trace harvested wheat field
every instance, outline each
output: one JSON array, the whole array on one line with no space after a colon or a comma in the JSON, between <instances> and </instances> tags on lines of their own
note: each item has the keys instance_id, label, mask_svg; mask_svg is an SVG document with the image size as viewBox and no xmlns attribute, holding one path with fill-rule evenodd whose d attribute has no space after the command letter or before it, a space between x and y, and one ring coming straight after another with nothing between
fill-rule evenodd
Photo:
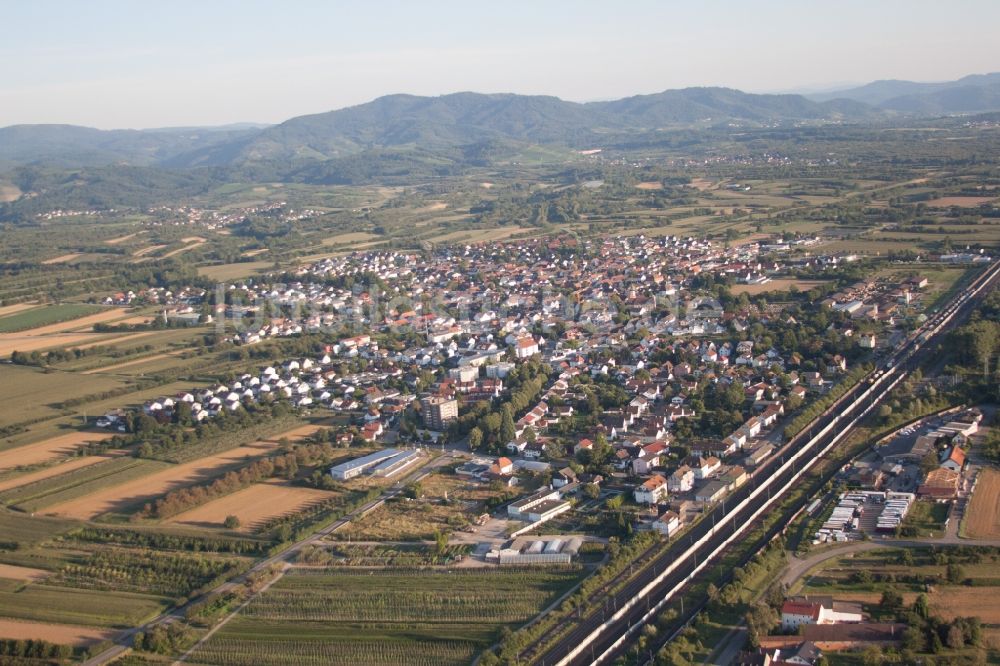
<instances>
[{"instance_id":1,"label":"harvested wheat field","mask_svg":"<svg viewBox=\"0 0 1000 666\"><path fill-rule=\"evenodd\" d=\"M985 587L947 586L937 588L928 595L931 610L947 621L960 616L974 615L980 618L984 625L1000 625L1000 596L996 587Z\"/></svg>"},{"instance_id":2,"label":"harvested wheat field","mask_svg":"<svg viewBox=\"0 0 1000 666\"><path fill-rule=\"evenodd\" d=\"M150 253L163 248L167 246L164 244L160 244L156 245L153 245L138 249L132 253L134 257L142 257Z\"/></svg>"},{"instance_id":3,"label":"harvested wheat field","mask_svg":"<svg viewBox=\"0 0 1000 666\"><path fill-rule=\"evenodd\" d=\"M699 191L704 191L712 188L715 184L714 182L703 178L693 178L689 184L689 186Z\"/></svg>"},{"instance_id":4,"label":"harvested wheat field","mask_svg":"<svg viewBox=\"0 0 1000 666\"><path fill-rule=\"evenodd\" d=\"M274 437L270 438L265 441L276 443L280 440L287 440L293 443L298 442L315 433L324 429L322 426L312 424L308 425L304 425L282 433Z\"/></svg>"},{"instance_id":5,"label":"harvested wheat field","mask_svg":"<svg viewBox=\"0 0 1000 666\"><path fill-rule=\"evenodd\" d=\"M977 207L982 204L994 201L997 197L953 196L951 197L943 197L927 201L926 205L930 207L960 207L964 208L969 207Z\"/></svg>"},{"instance_id":6,"label":"harvested wheat field","mask_svg":"<svg viewBox=\"0 0 1000 666\"><path fill-rule=\"evenodd\" d=\"M54 264L65 263L73 260L83 255L80 253L69 253L60 256L45 260L41 262L44 265L49 265Z\"/></svg>"},{"instance_id":7,"label":"harvested wheat field","mask_svg":"<svg viewBox=\"0 0 1000 666\"><path fill-rule=\"evenodd\" d=\"M146 232L142 231L137 232L115 238L104 241L106 244L113 245L119 244L131 239Z\"/></svg>"},{"instance_id":8,"label":"harvested wheat field","mask_svg":"<svg viewBox=\"0 0 1000 666\"><path fill-rule=\"evenodd\" d=\"M85 443L101 441L111 437L113 433L73 432L30 444L6 450L0 452L0 470L16 468L22 466L34 465L54 459L60 456L71 454L78 448Z\"/></svg>"},{"instance_id":9,"label":"harvested wheat field","mask_svg":"<svg viewBox=\"0 0 1000 666\"><path fill-rule=\"evenodd\" d=\"M325 498L331 497L331 493L321 490L291 486L288 482L272 480L254 485L177 515L165 522L202 527L221 528L226 518L234 514L240 521L240 531L249 531L255 526L270 519L297 511Z\"/></svg>"},{"instance_id":10,"label":"harvested wheat field","mask_svg":"<svg viewBox=\"0 0 1000 666\"><path fill-rule=\"evenodd\" d=\"M108 460L110 456L86 456L84 457L76 457L59 464L53 465L37 471L13 477L0 480L0 492L25 485Z\"/></svg>"},{"instance_id":11,"label":"harvested wheat field","mask_svg":"<svg viewBox=\"0 0 1000 666\"><path fill-rule=\"evenodd\" d=\"M21 581L32 582L42 580L50 575L50 572L44 570L18 566L0 563L0 578Z\"/></svg>"},{"instance_id":12,"label":"harvested wheat field","mask_svg":"<svg viewBox=\"0 0 1000 666\"><path fill-rule=\"evenodd\" d=\"M182 247L172 250L164 254L159 258L166 259L174 256L199 246L203 245L207 241L203 240L198 240L191 243Z\"/></svg>"},{"instance_id":13,"label":"harvested wheat field","mask_svg":"<svg viewBox=\"0 0 1000 666\"><path fill-rule=\"evenodd\" d=\"M965 535L972 538L989 539L1000 539L1000 470L992 468L983 468L979 475L971 501L966 511L963 523Z\"/></svg>"},{"instance_id":14,"label":"harvested wheat field","mask_svg":"<svg viewBox=\"0 0 1000 666\"><path fill-rule=\"evenodd\" d=\"M662 184L657 181L649 181L647 182L641 182L636 185L636 188L642 190L658 190L662 189Z\"/></svg>"},{"instance_id":15,"label":"harvested wheat field","mask_svg":"<svg viewBox=\"0 0 1000 666\"><path fill-rule=\"evenodd\" d=\"M152 315L140 315L120 320L115 323L118 325L137 325L148 324L152 322L155 317Z\"/></svg>"},{"instance_id":16,"label":"harvested wheat field","mask_svg":"<svg viewBox=\"0 0 1000 666\"><path fill-rule=\"evenodd\" d=\"M93 345L103 344L105 335L93 333L66 333L40 336L25 334L0 334L0 357L8 358L13 351L28 352L42 350L55 347L66 348L78 346L82 343L89 343Z\"/></svg>"},{"instance_id":17,"label":"harvested wheat field","mask_svg":"<svg viewBox=\"0 0 1000 666\"><path fill-rule=\"evenodd\" d=\"M67 348L80 343L92 342L98 345L106 336L92 332L93 325L121 317L125 311L123 308L110 308L92 315L18 332L0 334L0 356L9 356L12 351L28 352L53 347Z\"/></svg>"},{"instance_id":18,"label":"harvested wheat field","mask_svg":"<svg viewBox=\"0 0 1000 666\"><path fill-rule=\"evenodd\" d=\"M274 443L258 442L194 461L169 467L158 472L103 489L85 496L46 508L45 513L74 519L89 520L106 513L131 509L153 500L170 491L219 476L232 469L239 468L277 448Z\"/></svg>"},{"instance_id":19,"label":"harvested wheat field","mask_svg":"<svg viewBox=\"0 0 1000 666\"><path fill-rule=\"evenodd\" d=\"M79 646L84 646L113 638L118 632L111 630L103 630L97 628L23 621L0 618L0 638L20 640L44 640L52 643Z\"/></svg>"}]
</instances>

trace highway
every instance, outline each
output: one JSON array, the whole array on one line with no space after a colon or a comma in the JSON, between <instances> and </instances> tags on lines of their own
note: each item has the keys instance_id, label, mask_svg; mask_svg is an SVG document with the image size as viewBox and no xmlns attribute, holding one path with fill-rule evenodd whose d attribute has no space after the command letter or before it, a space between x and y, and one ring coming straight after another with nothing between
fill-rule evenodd
<instances>
[{"instance_id":1,"label":"highway","mask_svg":"<svg viewBox=\"0 0 1000 666\"><path fill-rule=\"evenodd\" d=\"M1000 262L993 262L921 327L906 338L899 348L777 452L755 472L748 483L733 492L669 547L645 553L639 567L641 571L614 594L608 595L602 608L596 609L565 631L555 644L543 647L531 646L521 653L519 660L529 664L566 665L603 663L612 661L627 645L632 635L653 618L680 589L755 522L758 517L777 503L814 462L844 438L858 422L876 408L889 392L916 367L933 342L967 315L979 298L995 285L1000 274ZM550 634L564 630L556 627Z\"/></svg>"}]
</instances>

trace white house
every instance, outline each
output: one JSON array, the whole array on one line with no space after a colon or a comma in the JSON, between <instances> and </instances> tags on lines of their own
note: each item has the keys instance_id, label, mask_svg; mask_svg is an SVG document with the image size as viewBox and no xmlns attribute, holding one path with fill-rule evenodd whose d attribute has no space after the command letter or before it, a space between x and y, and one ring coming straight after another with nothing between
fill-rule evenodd
<instances>
[{"instance_id":1,"label":"white house","mask_svg":"<svg viewBox=\"0 0 1000 666\"><path fill-rule=\"evenodd\" d=\"M668 495L667 479L657 473L635 488L634 492L635 502L642 504L656 504L666 499Z\"/></svg>"}]
</instances>

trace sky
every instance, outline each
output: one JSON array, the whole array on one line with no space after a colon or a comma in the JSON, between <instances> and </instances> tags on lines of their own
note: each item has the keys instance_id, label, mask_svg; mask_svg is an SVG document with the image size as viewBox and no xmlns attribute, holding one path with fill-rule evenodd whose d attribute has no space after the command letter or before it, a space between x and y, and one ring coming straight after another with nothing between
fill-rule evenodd
<instances>
[{"instance_id":1,"label":"sky","mask_svg":"<svg viewBox=\"0 0 1000 666\"><path fill-rule=\"evenodd\" d=\"M68 123L108 129L215 125L239 122L270 123L358 104L392 93L437 95L460 91L548 94L575 101L610 99L690 86L727 86L751 92L824 90L888 78L934 81L1000 70L999 3L995 0L837 0L701 0L566 0L445 1L173 0L167 2L95 0L0 0L0 126L24 123Z\"/></svg>"}]
</instances>

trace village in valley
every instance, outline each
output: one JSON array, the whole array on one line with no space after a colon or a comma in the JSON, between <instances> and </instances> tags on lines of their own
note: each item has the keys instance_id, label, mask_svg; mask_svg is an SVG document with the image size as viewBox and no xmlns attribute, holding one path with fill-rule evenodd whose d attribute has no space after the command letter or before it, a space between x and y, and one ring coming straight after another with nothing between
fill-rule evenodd
<instances>
[{"instance_id":1,"label":"village in valley","mask_svg":"<svg viewBox=\"0 0 1000 666\"><path fill-rule=\"evenodd\" d=\"M111 131L60 125L0 126L0 666L604 666L975 666L1000 662L1000 174L997 112L938 112L955 90L988 90L997 74L954 81L928 113L906 113L864 101L694 88L588 103L514 94L397 95L274 124ZM262 84L273 102L289 97Z\"/></svg>"},{"instance_id":2,"label":"village in valley","mask_svg":"<svg viewBox=\"0 0 1000 666\"><path fill-rule=\"evenodd\" d=\"M852 269L860 257L789 251L796 243L753 242L730 247L691 238L637 236L586 240L565 235L535 240L451 247L420 254L382 251L357 252L278 274L219 285L213 307L207 290L141 291L111 295L107 302L153 302L166 319L188 312L218 326L242 352L271 337L344 331L318 354L278 360L229 381L150 399L137 411L111 409L93 423L123 439L172 424L194 426L266 405L285 404L321 425L301 441L331 441L344 461L312 474L311 486L336 491L360 485L385 493L310 546L308 561L384 557L401 541L430 542L453 567L593 566L609 548L641 532L667 542L678 539L741 486L752 483L766 461L783 454L804 405L823 400L838 384L879 364L929 314L936 288L920 270L901 263L874 275ZM922 536L907 515L913 506L936 516L953 540L979 469L965 458L985 415L976 408L960 408L908 422L837 473L832 486L805 509L801 551L827 544ZM875 621L858 603L811 595L790 595L780 608L779 635L760 638L761 654L790 663L814 663L823 647L896 644L906 626ZM810 289L777 300L737 291L741 285L762 285L806 272ZM265 524L281 516L260 514L251 501L247 516L235 505L226 521ZM933 259L962 269L990 262L986 253ZM213 513L209 504L173 519L183 524ZM919 395L934 393L934 382L919 381L908 388ZM322 503L310 497L295 510Z\"/></svg>"}]
</instances>

